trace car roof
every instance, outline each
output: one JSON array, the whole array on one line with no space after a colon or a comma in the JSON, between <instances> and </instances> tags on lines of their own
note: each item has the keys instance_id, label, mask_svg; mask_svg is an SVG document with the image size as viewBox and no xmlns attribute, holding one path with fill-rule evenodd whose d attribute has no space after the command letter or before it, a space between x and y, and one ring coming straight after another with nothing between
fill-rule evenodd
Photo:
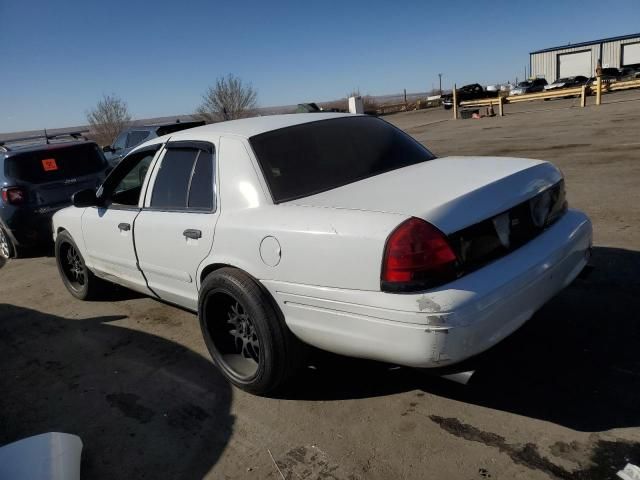
<instances>
[{"instance_id":1,"label":"car roof","mask_svg":"<svg viewBox=\"0 0 640 480\"><path fill-rule=\"evenodd\" d=\"M293 126L312 122L344 117L353 117L357 115L346 113L337 113L320 112L316 113L303 113L274 115L264 116L214 123L171 134L172 139L178 139L183 136L191 138L198 135L204 136L233 135L248 138L271 131Z\"/></svg>"},{"instance_id":2,"label":"car roof","mask_svg":"<svg viewBox=\"0 0 640 480\"><path fill-rule=\"evenodd\" d=\"M67 147L71 147L86 144L95 144L95 141L85 140L77 140L71 141L67 140L65 141L50 141L50 143L31 143L6 145L6 151L3 151L1 146L0 148L0 152L7 157L17 154L59 149Z\"/></svg>"},{"instance_id":3,"label":"car roof","mask_svg":"<svg viewBox=\"0 0 640 480\"><path fill-rule=\"evenodd\" d=\"M187 126L193 124L199 123L198 120L191 120L187 121L179 121L167 122L148 124L132 125L123 130L123 132L137 130L156 130L160 128L178 125L182 125Z\"/></svg>"}]
</instances>

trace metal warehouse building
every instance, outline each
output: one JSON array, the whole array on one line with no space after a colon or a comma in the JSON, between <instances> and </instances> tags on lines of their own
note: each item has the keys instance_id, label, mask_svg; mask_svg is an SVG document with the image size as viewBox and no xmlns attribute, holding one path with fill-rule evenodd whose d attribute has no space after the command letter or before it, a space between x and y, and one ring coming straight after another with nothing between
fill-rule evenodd
<instances>
[{"instance_id":1,"label":"metal warehouse building","mask_svg":"<svg viewBox=\"0 0 640 480\"><path fill-rule=\"evenodd\" d=\"M640 64L640 33L636 34L621 36L540 50L530 53L530 72L532 77L541 77L550 82L562 77L581 75L589 77L594 76L598 60L600 60L603 68L620 68L620 67Z\"/></svg>"}]
</instances>

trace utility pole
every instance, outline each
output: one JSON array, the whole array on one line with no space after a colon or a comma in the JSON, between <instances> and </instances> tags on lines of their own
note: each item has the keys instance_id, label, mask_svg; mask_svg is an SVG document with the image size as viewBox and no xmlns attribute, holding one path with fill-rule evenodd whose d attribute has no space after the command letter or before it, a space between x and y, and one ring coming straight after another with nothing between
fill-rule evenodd
<instances>
[{"instance_id":1,"label":"utility pole","mask_svg":"<svg viewBox=\"0 0 640 480\"><path fill-rule=\"evenodd\" d=\"M439 90L441 96L442 94L442 73L438 73L439 79Z\"/></svg>"}]
</instances>

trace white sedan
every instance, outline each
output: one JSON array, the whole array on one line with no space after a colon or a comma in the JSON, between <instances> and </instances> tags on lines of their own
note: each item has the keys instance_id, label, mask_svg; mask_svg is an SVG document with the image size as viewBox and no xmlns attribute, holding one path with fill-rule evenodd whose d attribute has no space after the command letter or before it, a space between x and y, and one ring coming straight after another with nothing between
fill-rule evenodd
<instances>
[{"instance_id":1,"label":"white sedan","mask_svg":"<svg viewBox=\"0 0 640 480\"><path fill-rule=\"evenodd\" d=\"M112 282L197 312L204 337L215 364L232 383L248 391L266 395L283 385L304 363L305 343L335 353L414 367L440 367L462 361L493 346L527 321L541 306L576 278L588 261L592 238L591 222L583 213L567 208L562 173L551 163L530 159L487 157L436 157L414 139L381 119L367 116L321 113L271 116L231 121L190 129L144 143L122 160L97 191L85 190L74 194L74 205L55 214L53 222L57 261L62 279L72 295L83 300L97 297Z\"/></svg>"}]
</instances>

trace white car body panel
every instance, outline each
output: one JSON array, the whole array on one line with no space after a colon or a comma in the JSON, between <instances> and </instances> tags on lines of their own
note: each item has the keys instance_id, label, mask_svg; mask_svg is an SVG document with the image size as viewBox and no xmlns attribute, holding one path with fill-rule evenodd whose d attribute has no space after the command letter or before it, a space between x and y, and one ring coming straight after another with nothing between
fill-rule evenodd
<instances>
[{"instance_id":1,"label":"white car body panel","mask_svg":"<svg viewBox=\"0 0 640 480\"><path fill-rule=\"evenodd\" d=\"M170 140L193 140L211 142L215 147L215 195L217 208L214 213L157 212L148 208L162 152L158 154L147 172L144 191L132 228L137 254L136 264L154 293L162 299L195 311L202 278L213 269L227 265L243 270L260 282L277 302L291 331L305 342L335 353L419 367L431 367L457 362L489 348L524 323L544 303L574 279L587 262L591 244L591 224L585 214L570 210L556 223L518 249L446 285L421 292L400 294L381 291L380 279L382 258L387 237L399 224L411 217L423 218L448 234L503 212L562 180L560 171L548 162L515 158L455 157L437 159L392 171L311 196L275 205L248 139L253 135L302 123L335 118L344 114L298 114L255 118L214 124L172 134ZM103 232L82 223L82 217L100 209L70 207L54 215L54 235L63 228L73 236L89 268L99 275L121 284L134 283L136 276L127 277L109 257L126 256L114 248L120 238L118 231ZM181 235L187 227L202 230L202 238L195 242ZM145 143L133 151L167 141L167 136ZM137 290L149 292L145 282Z\"/></svg>"},{"instance_id":2,"label":"white car body panel","mask_svg":"<svg viewBox=\"0 0 640 480\"><path fill-rule=\"evenodd\" d=\"M145 280L137 265L132 228L139 210L133 209L103 209L95 207L86 208L82 216L82 233L86 249L83 255L88 265L101 276L110 280L118 280L125 286L138 290L145 287ZM127 231L119 228L120 223L128 224L131 229Z\"/></svg>"},{"instance_id":3,"label":"white car body panel","mask_svg":"<svg viewBox=\"0 0 640 480\"><path fill-rule=\"evenodd\" d=\"M502 212L514 205L531 197L559 181L561 173L551 163L534 160L502 157L445 157L396 170L322 193L290 202L303 205L378 211L419 217L431 222L447 234Z\"/></svg>"},{"instance_id":4,"label":"white car body panel","mask_svg":"<svg viewBox=\"0 0 640 480\"><path fill-rule=\"evenodd\" d=\"M341 354L391 362L416 367L433 367L454 363L486 350L517 329L554 295L573 281L587 263L592 234L590 220L581 212L569 211L560 221L537 238L509 255L442 287L419 293L396 295L383 292L332 289L271 281L263 282L280 305L289 326L299 338L320 348Z\"/></svg>"}]
</instances>

